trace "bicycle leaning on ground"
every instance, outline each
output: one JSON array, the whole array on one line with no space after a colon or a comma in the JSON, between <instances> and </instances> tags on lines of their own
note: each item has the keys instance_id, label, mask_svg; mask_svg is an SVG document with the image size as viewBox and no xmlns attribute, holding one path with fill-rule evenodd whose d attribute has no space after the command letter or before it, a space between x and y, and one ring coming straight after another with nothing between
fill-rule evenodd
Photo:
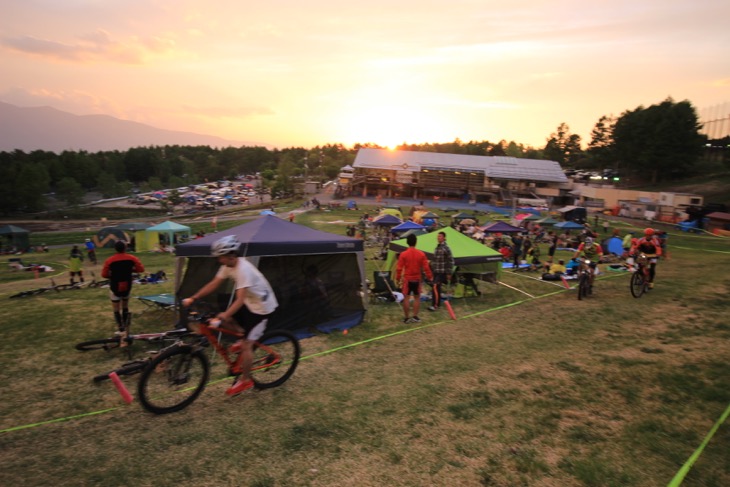
<instances>
[{"instance_id":1,"label":"bicycle leaning on ground","mask_svg":"<svg viewBox=\"0 0 730 487\"><path fill-rule=\"evenodd\" d=\"M152 413L163 414L179 411L191 404L202 392L207 384L210 373L210 363L205 351L205 345L211 345L222 358L235 382L241 373L241 362L243 358L240 352L234 353L220 342L224 334L238 340L243 338L242 333L218 327L220 323L213 319L217 314L202 302L198 302L190 308L183 311L195 333L200 335L206 339L191 344L181 340L163 350L151 360L144 370L138 384L138 397L143 407ZM255 388L262 389L276 387L287 381L295 371L300 357L300 347L296 338L287 332L275 330L264 334L253 346L253 361L251 373Z\"/></svg>"},{"instance_id":2,"label":"bicycle leaning on ground","mask_svg":"<svg viewBox=\"0 0 730 487\"><path fill-rule=\"evenodd\" d=\"M630 282L630 287L631 293L634 298L639 298L648 291L650 279L650 270L648 257L644 254L639 254L635 260L636 268L631 277Z\"/></svg>"}]
</instances>

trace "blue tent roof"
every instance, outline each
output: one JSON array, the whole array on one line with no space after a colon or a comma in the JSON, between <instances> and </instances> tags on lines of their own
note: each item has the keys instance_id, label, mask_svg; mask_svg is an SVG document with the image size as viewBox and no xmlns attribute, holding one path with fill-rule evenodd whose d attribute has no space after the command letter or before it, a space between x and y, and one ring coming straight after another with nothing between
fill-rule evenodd
<instances>
[{"instance_id":1,"label":"blue tent roof","mask_svg":"<svg viewBox=\"0 0 730 487\"><path fill-rule=\"evenodd\" d=\"M585 227L584 226L580 224L573 221L563 221L552 226L555 228L564 229L568 230L573 229L582 229Z\"/></svg>"},{"instance_id":2,"label":"blue tent roof","mask_svg":"<svg viewBox=\"0 0 730 487\"><path fill-rule=\"evenodd\" d=\"M345 253L363 250L363 241L361 240L317 230L271 216L264 216L250 222L176 246L175 250L176 256L195 257L201 257L210 256L210 248L212 243L224 236L235 235L242 244L241 249L241 254L247 256L261 256L307 254Z\"/></svg>"},{"instance_id":3,"label":"blue tent roof","mask_svg":"<svg viewBox=\"0 0 730 487\"><path fill-rule=\"evenodd\" d=\"M389 214L385 214L375 218L372 223L373 225L392 226L401 224L401 220L397 217L393 215Z\"/></svg>"},{"instance_id":4,"label":"blue tent roof","mask_svg":"<svg viewBox=\"0 0 730 487\"><path fill-rule=\"evenodd\" d=\"M147 227L145 231L169 232L181 232L190 231L190 227L186 226L170 221L166 221L161 223L154 226Z\"/></svg>"},{"instance_id":5,"label":"blue tent roof","mask_svg":"<svg viewBox=\"0 0 730 487\"><path fill-rule=\"evenodd\" d=\"M392 228L390 232L398 232L411 230L418 229L424 229L424 226L414 222L410 221L406 221Z\"/></svg>"}]
</instances>

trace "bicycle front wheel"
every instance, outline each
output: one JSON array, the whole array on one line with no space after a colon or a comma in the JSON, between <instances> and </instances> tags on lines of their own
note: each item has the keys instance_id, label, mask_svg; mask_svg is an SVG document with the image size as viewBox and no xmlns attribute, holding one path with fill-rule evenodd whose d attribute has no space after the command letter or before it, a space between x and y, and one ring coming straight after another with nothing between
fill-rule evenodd
<instances>
[{"instance_id":1,"label":"bicycle front wheel","mask_svg":"<svg viewBox=\"0 0 730 487\"><path fill-rule=\"evenodd\" d=\"M578 293L578 300L581 300L588 295L588 289L590 285L589 278L587 274L584 273L580 275L577 289Z\"/></svg>"},{"instance_id":2,"label":"bicycle front wheel","mask_svg":"<svg viewBox=\"0 0 730 487\"><path fill-rule=\"evenodd\" d=\"M630 287L631 293L634 298L640 298L644 293L646 284L643 275L641 271L637 271L632 274L630 282Z\"/></svg>"},{"instance_id":3,"label":"bicycle front wheel","mask_svg":"<svg viewBox=\"0 0 730 487\"><path fill-rule=\"evenodd\" d=\"M92 340L84 342L79 343L74 347L80 351L103 350L109 350L119 348L121 343L122 337L120 336L108 338Z\"/></svg>"},{"instance_id":4,"label":"bicycle front wheel","mask_svg":"<svg viewBox=\"0 0 730 487\"><path fill-rule=\"evenodd\" d=\"M205 387L209 376L209 362L203 351L192 346L185 345L172 348L163 352L150 362L149 366L145 369L138 383L138 397L143 407L150 412L157 414L163 414L175 412L183 409L192 403L198 397Z\"/></svg>"},{"instance_id":5,"label":"bicycle front wheel","mask_svg":"<svg viewBox=\"0 0 730 487\"><path fill-rule=\"evenodd\" d=\"M284 331L275 331L264 335L253 347L253 361L251 373L255 386L260 389L276 387L282 384L291 377L297 367L300 356L300 347L296 337Z\"/></svg>"}]
</instances>

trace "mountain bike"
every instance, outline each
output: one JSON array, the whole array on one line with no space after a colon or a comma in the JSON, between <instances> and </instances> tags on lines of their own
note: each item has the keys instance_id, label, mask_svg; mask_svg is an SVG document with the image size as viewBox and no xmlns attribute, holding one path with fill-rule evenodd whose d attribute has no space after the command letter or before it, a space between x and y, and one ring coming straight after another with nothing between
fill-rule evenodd
<instances>
[{"instance_id":1,"label":"mountain bike","mask_svg":"<svg viewBox=\"0 0 730 487\"><path fill-rule=\"evenodd\" d=\"M51 290L58 291L55 281L51 278L50 280L51 282L50 286L20 292L9 296L9 299L12 299L28 297L39 295L46 292Z\"/></svg>"},{"instance_id":2,"label":"mountain bike","mask_svg":"<svg viewBox=\"0 0 730 487\"><path fill-rule=\"evenodd\" d=\"M107 338L91 340L79 343L75 345L76 349L83 352L95 350L102 350L109 351L120 347L124 341L127 346L131 346L135 341L143 341L147 343L151 343L175 340L191 334L190 330L184 329L175 329L162 332L152 333L131 334L125 337L123 333Z\"/></svg>"},{"instance_id":3,"label":"mountain bike","mask_svg":"<svg viewBox=\"0 0 730 487\"><path fill-rule=\"evenodd\" d=\"M138 384L138 396L142 405L146 410L156 414L164 414L179 411L191 404L204 390L210 374L210 363L201 342L191 344L180 341L164 350L151 360L144 370ZM262 389L276 387L287 381L295 371L300 357L300 347L296 338L287 332L277 330L266 333L258 340L254 342L251 374L255 388ZM187 311L187 318L197 334L205 338L204 343L210 344L223 359L235 383L241 373L242 355L233 353L220 342L224 334L237 340L244 338L242 333L218 327L219 323L212 319L216 313L204 306L204 302L199 302Z\"/></svg>"},{"instance_id":4,"label":"mountain bike","mask_svg":"<svg viewBox=\"0 0 730 487\"><path fill-rule=\"evenodd\" d=\"M577 269L578 282L577 287L578 300L581 300L592 293L594 270L591 265L591 261L583 258L579 259L579 265Z\"/></svg>"},{"instance_id":5,"label":"mountain bike","mask_svg":"<svg viewBox=\"0 0 730 487\"><path fill-rule=\"evenodd\" d=\"M643 294L647 292L649 288L650 276L649 260L645 254L641 254L635 259L636 269L633 273L630 280L630 289L631 293L634 298L640 298Z\"/></svg>"}]
</instances>

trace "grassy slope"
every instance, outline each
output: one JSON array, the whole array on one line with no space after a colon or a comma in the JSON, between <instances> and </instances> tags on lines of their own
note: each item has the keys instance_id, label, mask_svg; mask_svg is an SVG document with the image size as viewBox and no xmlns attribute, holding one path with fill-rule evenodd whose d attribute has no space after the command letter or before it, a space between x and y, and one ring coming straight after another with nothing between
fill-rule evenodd
<instances>
[{"instance_id":1,"label":"grassy slope","mask_svg":"<svg viewBox=\"0 0 730 487\"><path fill-rule=\"evenodd\" d=\"M637 301L629 296L627 275L607 272L592 298L578 303L573 292L530 279L528 274L504 273L503 282L538 297L534 299L503 286L483 285L483 297L454 301L458 322L439 314L423 315L423 326L409 329L400 324L401 310L395 305L372 305L365 323L346 334L325 335L302 341L305 358L294 377L283 387L230 399L223 395L229 381L213 382L196 403L181 413L157 418L143 412L136 403L126 407L111 384L94 387L89 378L124 361L120 354L78 353L71 347L79 341L108 334L112 326L106 291L87 289L10 301L1 295L3 339L0 343L0 383L4 384L0 415L0 429L100 411L104 413L0 434L0 485L247 485L256 486L505 485L576 486L580 485L659 486L668 482L730 402L730 330L726 321L729 280L723 271L730 263L728 242L708 237L671 235L672 260L661 262L657 289ZM723 426L693 468L685 485L730 485L730 428ZM302 215L300 221L338 233L358 215L345 212ZM145 311L134 322L144 330L166 329L170 320ZM148 269L173 269L171 256L142 254ZM35 286L36 282L0 281L0 293ZM135 295L171 290L169 284L135 290ZM125 379L133 393L136 380ZM132 309L139 314L143 306L135 302ZM316 356L347 344L348 348Z\"/></svg>"}]
</instances>

